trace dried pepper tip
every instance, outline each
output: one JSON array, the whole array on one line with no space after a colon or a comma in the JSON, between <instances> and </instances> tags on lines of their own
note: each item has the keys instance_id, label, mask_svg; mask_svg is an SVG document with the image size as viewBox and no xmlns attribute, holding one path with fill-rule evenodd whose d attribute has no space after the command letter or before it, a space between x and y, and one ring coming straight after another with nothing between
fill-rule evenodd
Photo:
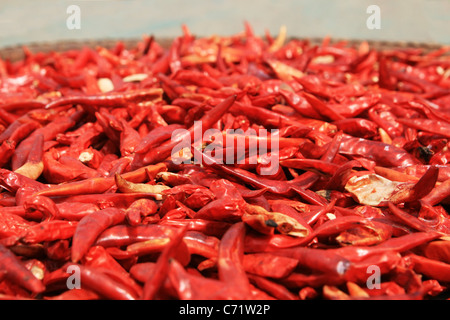
<instances>
[{"instance_id":1,"label":"dried pepper tip","mask_svg":"<svg viewBox=\"0 0 450 320\"><path fill-rule=\"evenodd\" d=\"M123 193L145 193L154 194L157 200L161 200L163 197L163 191L171 189L170 187L161 184L157 184L153 185L144 183L133 183L128 181L123 178L120 174L116 173L115 176L115 180L118 190Z\"/></svg>"}]
</instances>

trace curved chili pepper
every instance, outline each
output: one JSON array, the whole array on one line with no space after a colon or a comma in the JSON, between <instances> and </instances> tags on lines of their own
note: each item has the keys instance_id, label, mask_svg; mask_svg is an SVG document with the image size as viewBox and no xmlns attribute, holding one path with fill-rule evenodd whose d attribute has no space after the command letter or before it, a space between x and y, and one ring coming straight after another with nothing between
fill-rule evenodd
<instances>
[{"instance_id":1,"label":"curved chili pepper","mask_svg":"<svg viewBox=\"0 0 450 320\"><path fill-rule=\"evenodd\" d=\"M289 105L293 108L301 115L305 117L316 119L322 119L321 115L311 105L306 99L305 97L297 93L286 90L279 89L279 92L282 97L286 99Z\"/></svg>"},{"instance_id":2,"label":"curved chili pepper","mask_svg":"<svg viewBox=\"0 0 450 320\"><path fill-rule=\"evenodd\" d=\"M35 210L41 212L46 218L47 221L54 219L59 219L59 210L54 201L49 198L44 196L35 195L30 197L29 197L24 201L23 205L26 212L29 212Z\"/></svg>"},{"instance_id":3,"label":"curved chili pepper","mask_svg":"<svg viewBox=\"0 0 450 320\"><path fill-rule=\"evenodd\" d=\"M45 221L31 227L27 229L25 236L22 239L23 242L32 244L72 238L75 232L77 225L77 221L54 220L50 221Z\"/></svg>"},{"instance_id":4,"label":"curved chili pepper","mask_svg":"<svg viewBox=\"0 0 450 320\"><path fill-rule=\"evenodd\" d=\"M23 140L18 145L12 157L11 162L11 166L13 170L15 170L20 167L24 164L33 145L34 144L36 135L42 134L44 138L44 141L48 141L56 137L57 134L64 132L75 125L77 121L81 118L84 113L83 111L76 111L71 114L58 117L51 122L44 126L33 131L33 133Z\"/></svg>"},{"instance_id":5,"label":"curved chili pepper","mask_svg":"<svg viewBox=\"0 0 450 320\"><path fill-rule=\"evenodd\" d=\"M301 265L312 270L316 270L327 274L331 276L344 276L351 265L351 262L344 256L342 256L337 253L324 249L312 249L304 247L294 247L290 248L281 248L271 253L298 260L299 265Z\"/></svg>"},{"instance_id":6,"label":"curved chili pepper","mask_svg":"<svg viewBox=\"0 0 450 320\"><path fill-rule=\"evenodd\" d=\"M43 156L44 150L43 152L44 146L44 137L41 133L35 136L35 141L34 143L35 147L28 155L26 162L20 167L15 170L15 172L21 174L34 180L38 179L44 170Z\"/></svg>"},{"instance_id":7,"label":"curved chili pepper","mask_svg":"<svg viewBox=\"0 0 450 320\"><path fill-rule=\"evenodd\" d=\"M7 139L12 142L13 142L17 145L23 140L29 136L32 132L40 127L40 125L37 121L31 120L21 124L13 131L11 133ZM12 127L14 126L9 126L7 130ZM6 131L3 132L6 133Z\"/></svg>"},{"instance_id":8,"label":"curved chili pepper","mask_svg":"<svg viewBox=\"0 0 450 320\"><path fill-rule=\"evenodd\" d=\"M407 126L420 130L422 130L436 134L446 137L450 137L450 123L438 120L430 119L426 119L418 118L410 119L398 118L397 121Z\"/></svg>"},{"instance_id":9,"label":"curved chili pepper","mask_svg":"<svg viewBox=\"0 0 450 320\"><path fill-rule=\"evenodd\" d=\"M297 260L285 257L277 256L273 255L269 253L257 253L253 254L248 254L244 255L243 260L243 265L246 272L258 275L262 277L279 278L283 278L289 275L296 268L298 264Z\"/></svg>"},{"instance_id":10,"label":"curved chili pepper","mask_svg":"<svg viewBox=\"0 0 450 320\"><path fill-rule=\"evenodd\" d=\"M154 275L147 280L144 285L142 295L142 299L146 300L153 299L164 282L168 274L163 271L168 268L170 260L175 253L175 251L182 241L184 235L188 227L184 226L174 234L169 243L165 247L158 259L155 266Z\"/></svg>"},{"instance_id":11,"label":"curved chili pepper","mask_svg":"<svg viewBox=\"0 0 450 320\"><path fill-rule=\"evenodd\" d=\"M347 118L342 120L333 121L332 124L336 125L338 129L352 136L367 139L373 138L377 133L377 125L373 122L367 119L361 118Z\"/></svg>"},{"instance_id":12,"label":"curved chili pepper","mask_svg":"<svg viewBox=\"0 0 450 320\"><path fill-rule=\"evenodd\" d=\"M392 140L396 137L402 136L404 128L397 118L392 112L390 107L386 105L382 104L378 104L375 106L371 107L368 111L369 118L381 128L386 131L386 132Z\"/></svg>"},{"instance_id":13,"label":"curved chili pepper","mask_svg":"<svg viewBox=\"0 0 450 320\"><path fill-rule=\"evenodd\" d=\"M125 283L135 290L136 294L141 294L142 288L132 279L130 275L124 267L109 254L108 254L107 250L100 246L93 246L85 255L82 260L84 265L91 267L101 269L110 270L113 272L109 275L116 274L121 277L121 281Z\"/></svg>"},{"instance_id":14,"label":"curved chili pepper","mask_svg":"<svg viewBox=\"0 0 450 320\"><path fill-rule=\"evenodd\" d=\"M176 294L179 299L194 300L199 300L212 298L213 299L231 299L240 297L239 293L235 291L235 288L221 281L192 274L186 271L176 260L170 261L168 277Z\"/></svg>"},{"instance_id":15,"label":"curved chili pepper","mask_svg":"<svg viewBox=\"0 0 450 320\"><path fill-rule=\"evenodd\" d=\"M0 241L5 245L7 240L13 238L14 242L20 239L23 235L27 233L28 229L32 227L35 224L30 222L24 218L18 215L10 213L5 212L1 212L0 217Z\"/></svg>"},{"instance_id":16,"label":"curved chili pepper","mask_svg":"<svg viewBox=\"0 0 450 320\"><path fill-rule=\"evenodd\" d=\"M450 241L446 240L439 241L438 239L438 241L434 241L430 242L429 243L424 245L422 249L423 253L427 258L447 263L450 263Z\"/></svg>"},{"instance_id":17,"label":"curved chili pepper","mask_svg":"<svg viewBox=\"0 0 450 320\"><path fill-rule=\"evenodd\" d=\"M160 238L168 238L173 233L177 226L164 225L160 224L152 224L133 226L118 224L110 227L105 230L96 238L95 245L107 248L110 247L120 247L129 245L136 242Z\"/></svg>"},{"instance_id":18,"label":"curved chili pepper","mask_svg":"<svg viewBox=\"0 0 450 320\"><path fill-rule=\"evenodd\" d=\"M393 203L389 202L389 208L391 212L409 226L415 229L416 230L425 232L432 231L432 229L427 225L416 217L412 216L394 205Z\"/></svg>"},{"instance_id":19,"label":"curved chili pepper","mask_svg":"<svg viewBox=\"0 0 450 320\"><path fill-rule=\"evenodd\" d=\"M364 154L366 158L373 160L377 163L378 166L394 167L401 166L399 167L419 164L419 161L402 149L394 146L377 141L363 139L361 138L345 137L342 142L340 148L340 152L343 154L358 156L356 155Z\"/></svg>"},{"instance_id":20,"label":"curved chili pepper","mask_svg":"<svg viewBox=\"0 0 450 320\"><path fill-rule=\"evenodd\" d=\"M318 172L322 174L333 176L339 167L338 165L329 162L313 159L289 159L280 161L280 165L291 168L306 170L310 170L314 172Z\"/></svg>"},{"instance_id":21,"label":"curved chili pepper","mask_svg":"<svg viewBox=\"0 0 450 320\"><path fill-rule=\"evenodd\" d=\"M158 127L152 130L140 140L139 144L136 147L134 151L136 153L145 153L149 151L152 147L170 138L174 130L183 128L183 126L179 124L173 124L166 126Z\"/></svg>"},{"instance_id":22,"label":"curved chili pepper","mask_svg":"<svg viewBox=\"0 0 450 320\"><path fill-rule=\"evenodd\" d=\"M331 108L329 107L322 101L315 96L311 94L304 92L302 94L311 105L312 107L316 109L316 111L324 117L333 121L341 120L345 119L345 117L335 111Z\"/></svg>"},{"instance_id":23,"label":"curved chili pepper","mask_svg":"<svg viewBox=\"0 0 450 320\"><path fill-rule=\"evenodd\" d=\"M9 249L0 244L0 269L5 271L5 276L11 281L21 286L34 293L39 293L44 291L45 287L42 282L35 277L21 262Z\"/></svg>"},{"instance_id":24,"label":"curved chili pepper","mask_svg":"<svg viewBox=\"0 0 450 320\"><path fill-rule=\"evenodd\" d=\"M235 290L236 294L240 294L242 298L249 296L250 292L249 281L243 267L242 262L244 252L244 248L245 226L242 222L238 222L230 227L226 232L222 238L219 246L218 259L218 276L221 281L225 282Z\"/></svg>"},{"instance_id":25,"label":"curved chili pepper","mask_svg":"<svg viewBox=\"0 0 450 320\"><path fill-rule=\"evenodd\" d=\"M165 220L161 222L161 226L178 226L187 225L189 231L198 231L203 233L206 235L221 237L232 224L227 222L221 221L216 221L200 219L193 218L188 220Z\"/></svg>"},{"instance_id":26,"label":"curved chili pepper","mask_svg":"<svg viewBox=\"0 0 450 320\"><path fill-rule=\"evenodd\" d=\"M406 257L412 262L414 270L427 276L438 281L446 282L450 282L450 265L443 262L430 259L420 256L414 254L410 254Z\"/></svg>"},{"instance_id":27,"label":"curved chili pepper","mask_svg":"<svg viewBox=\"0 0 450 320\"><path fill-rule=\"evenodd\" d=\"M250 273L249 278L251 282L261 289L270 294L270 296L276 299L285 300L298 300L298 298L284 286L276 283L266 278L251 274Z\"/></svg>"},{"instance_id":28,"label":"curved chili pepper","mask_svg":"<svg viewBox=\"0 0 450 320\"><path fill-rule=\"evenodd\" d=\"M80 276L80 282L85 289L91 290L99 294L103 297L110 299L117 300L136 300L140 297L133 290L126 285L119 281L113 279L99 269L94 268L83 265L77 265Z\"/></svg>"},{"instance_id":29,"label":"curved chili pepper","mask_svg":"<svg viewBox=\"0 0 450 320\"><path fill-rule=\"evenodd\" d=\"M436 232L416 232L400 236L391 238L375 246L348 246L335 249L331 249L331 251L346 257L353 262L361 261L372 255L382 254L388 251L402 253L434 240L442 236Z\"/></svg>"},{"instance_id":30,"label":"curved chili pepper","mask_svg":"<svg viewBox=\"0 0 450 320\"><path fill-rule=\"evenodd\" d=\"M125 218L125 213L123 210L115 208L107 208L92 213L82 218L77 225L73 238L72 249L72 254L71 258L74 263L78 262L88 250L95 242L96 238L105 230L109 227L123 222Z\"/></svg>"},{"instance_id":31,"label":"curved chili pepper","mask_svg":"<svg viewBox=\"0 0 450 320\"><path fill-rule=\"evenodd\" d=\"M183 83L192 84L202 87L207 87L213 89L219 89L223 87L221 83L213 78L203 73L194 70L190 70L184 69L185 70L180 70L173 75L173 79Z\"/></svg>"},{"instance_id":32,"label":"curved chili pepper","mask_svg":"<svg viewBox=\"0 0 450 320\"><path fill-rule=\"evenodd\" d=\"M144 241L137 242L127 246L126 250L121 250L117 248L108 248L107 250L117 259L124 259L132 257L139 257L146 256L163 251L170 241L169 236L164 238L157 238ZM178 248L174 254L174 258L178 260L185 267L190 261L190 252L187 246L183 241Z\"/></svg>"},{"instance_id":33,"label":"curved chili pepper","mask_svg":"<svg viewBox=\"0 0 450 320\"><path fill-rule=\"evenodd\" d=\"M101 296L95 292L91 290L81 288L79 289L66 291L60 294L55 296L47 297L44 299L51 300L79 300L83 301L96 300L100 300Z\"/></svg>"},{"instance_id":34,"label":"curved chili pepper","mask_svg":"<svg viewBox=\"0 0 450 320\"><path fill-rule=\"evenodd\" d=\"M7 111L13 110L28 109L39 109L45 107L46 103L42 101L32 100L20 100L22 101L17 101L6 103L1 105L1 109Z\"/></svg>"},{"instance_id":35,"label":"curved chili pepper","mask_svg":"<svg viewBox=\"0 0 450 320\"><path fill-rule=\"evenodd\" d=\"M95 107L113 107L125 105L131 102L138 102L146 100L152 100L160 98L162 94L162 90L158 88L152 88L144 90L138 90L129 92L121 93L110 93L86 96L63 97L50 102L44 108L49 109L55 108L59 106L68 105L79 104L84 106Z\"/></svg>"},{"instance_id":36,"label":"curved chili pepper","mask_svg":"<svg viewBox=\"0 0 450 320\"><path fill-rule=\"evenodd\" d=\"M88 194L103 193L115 185L115 181L114 177L102 178L94 177L92 178L60 185L53 185L48 189L36 192L36 195L49 196L70 196ZM146 181L148 173L155 174L166 169L166 165L162 163L159 164L151 165L144 167L122 174L121 177L132 182L137 182Z\"/></svg>"}]
</instances>

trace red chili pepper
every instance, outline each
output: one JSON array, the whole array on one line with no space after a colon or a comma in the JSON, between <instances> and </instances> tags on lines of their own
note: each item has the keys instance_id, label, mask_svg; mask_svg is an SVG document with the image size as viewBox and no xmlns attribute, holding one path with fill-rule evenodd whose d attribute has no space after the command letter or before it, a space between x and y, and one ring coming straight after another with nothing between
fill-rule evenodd
<instances>
[{"instance_id":1,"label":"red chili pepper","mask_svg":"<svg viewBox=\"0 0 450 320\"><path fill-rule=\"evenodd\" d=\"M446 282L450 281L450 265L446 263L430 259L420 256L414 254L410 254L406 257L412 262L414 270L427 276L438 281Z\"/></svg>"},{"instance_id":2,"label":"red chili pepper","mask_svg":"<svg viewBox=\"0 0 450 320\"><path fill-rule=\"evenodd\" d=\"M72 249L72 256L71 258L74 263L78 262L88 250L95 242L96 238L105 230L109 227L123 222L125 218L125 213L123 210L115 208L107 208L92 213L82 218L77 225L73 238Z\"/></svg>"},{"instance_id":3,"label":"red chili pepper","mask_svg":"<svg viewBox=\"0 0 450 320\"><path fill-rule=\"evenodd\" d=\"M444 241L433 241L423 246L422 250L424 255L428 258L431 259L443 262L448 263L450 262L450 241L446 240L442 240Z\"/></svg>"},{"instance_id":4,"label":"red chili pepper","mask_svg":"<svg viewBox=\"0 0 450 320\"><path fill-rule=\"evenodd\" d=\"M124 105L131 102L138 102L151 99L155 99L160 98L162 94L162 90L156 88L154 89L153 88L146 90L139 90L123 93L112 93L102 94L90 96L68 97L64 97L55 100L49 103L44 107L47 109L51 109L60 106L78 104L85 106L92 107L115 107Z\"/></svg>"},{"instance_id":5,"label":"red chili pepper","mask_svg":"<svg viewBox=\"0 0 450 320\"><path fill-rule=\"evenodd\" d=\"M65 184L54 185L47 189L37 192L36 195L47 196L69 196L85 194L103 193L115 185L115 181L114 177L102 178L93 177L93 178L83 180ZM122 174L122 178L123 178L132 182L136 182L145 181L148 173L153 174L165 170L166 166L162 164L151 165L144 167L140 167L139 169Z\"/></svg>"},{"instance_id":6,"label":"red chili pepper","mask_svg":"<svg viewBox=\"0 0 450 320\"><path fill-rule=\"evenodd\" d=\"M137 300L139 297L136 292L133 291L133 289L124 284L120 281L113 279L100 269L90 267L83 265L72 265L78 267L78 271L80 276L80 282L85 289L91 290L97 293L101 296L107 299L118 300Z\"/></svg>"},{"instance_id":7,"label":"red chili pepper","mask_svg":"<svg viewBox=\"0 0 450 320\"><path fill-rule=\"evenodd\" d=\"M71 114L58 117L43 127L35 130L25 139L21 141L18 145L13 155L11 162L11 166L13 170L15 170L24 164L32 147L30 147L34 144L35 136L42 133L45 142L55 138L58 133L64 132L75 125L78 120L79 120L84 113L81 111L76 111Z\"/></svg>"},{"instance_id":8,"label":"red chili pepper","mask_svg":"<svg viewBox=\"0 0 450 320\"><path fill-rule=\"evenodd\" d=\"M297 300L297 297L284 286L270 280L266 278L255 275L249 275L250 281L276 299L283 300Z\"/></svg>"},{"instance_id":9,"label":"red chili pepper","mask_svg":"<svg viewBox=\"0 0 450 320\"><path fill-rule=\"evenodd\" d=\"M235 290L235 288L230 286L223 282L218 280L192 274L186 271L175 259L170 262L169 278L175 292L175 296L180 299L195 300L209 299L210 296L213 299L235 299L240 296Z\"/></svg>"},{"instance_id":10,"label":"red chili pepper","mask_svg":"<svg viewBox=\"0 0 450 320\"><path fill-rule=\"evenodd\" d=\"M27 229L25 236L22 239L23 242L32 244L34 243L38 243L54 241L64 239L68 239L72 238L75 232L77 225L76 221L54 220L48 222L44 221Z\"/></svg>"},{"instance_id":11,"label":"red chili pepper","mask_svg":"<svg viewBox=\"0 0 450 320\"><path fill-rule=\"evenodd\" d=\"M93 246L85 255L82 260L84 265L95 268L109 270L112 272L110 275L117 274L116 279L134 289L134 290L138 295L142 293L142 288L132 279L130 275L124 267L109 254L108 254L107 250L100 246Z\"/></svg>"},{"instance_id":12,"label":"red chili pepper","mask_svg":"<svg viewBox=\"0 0 450 320\"><path fill-rule=\"evenodd\" d=\"M218 275L220 280L226 283L234 289L237 295L241 295L242 298L246 297L250 294L249 281L245 273L242 263L244 248L245 226L243 223L239 222L230 227L226 232L222 238L219 246L218 259Z\"/></svg>"},{"instance_id":13,"label":"red chili pepper","mask_svg":"<svg viewBox=\"0 0 450 320\"><path fill-rule=\"evenodd\" d=\"M9 249L0 244L0 269L4 270L6 278L15 283L25 288L33 293L39 293L44 291L45 287L42 282L35 277L22 263Z\"/></svg>"},{"instance_id":14,"label":"red chili pepper","mask_svg":"<svg viewBox=\"0 0 450 320\"><path fill-rule=\"evenodd\" d=\"M161 222L161 226L177 226L188 225L188 231L200 231L206 235L217 236L222 236L225 232L231 225L230 223L223 221L217 221L198 219L193 218L188 220L165 220Z\"/></svg>"},{"instance_id":15,"label":"red chili pepper","mask_svg":"<svg viewBox=\"0 0 450 320\"><path fill-rule=\"evenodd\" d=\"M344 276L350 266L350 261L336 253L322 249L313 249L302 247L296 247L294 248L285 248L272 252L274 254L298 260L299 265L302 265L307 268L321 272L327 273L331 276Z\"/></svg>"},{"instance_id":16,"label":"red chili pepper","mask_svg":"<svg viewBox=\"0 0 450 320\"><path fill-rule=\"evenodd\" d=\"M83 301L94 300L100 300L101 296L93 291L91 290L85 289L79 288L81 289L66 291L56 296L52 296L45 299L50 300L79 300Z\"/></svg>"},{"instance_id":17,"label":"red chili pepper","mask_svg":"<svg viewBox=\"0 0 450 320\"><path fill-rule=\"evenodd\" d=\"M142 299L146 300L153 299L162 285L167 275L168 274L163 271L168 269L170 259L174 256L175 251L182 241L182 240L187 228L182 226L181 230L178 230L171 239L169 243L165 247L163 251L157 260L153 276L148 279L145 283L143 288Z\"/></svg>"},{"instance_id":18,"label":"red chili pepper","mask_svg":"<svg viewBox=\"0 0 450 320\"><path fill-rule=\"evenodd\" d=\"M377 133L377 125L373 122L369 120L362 118L347 118L339 120L333 122L334 126L335 124L339 130L341 130L347 134L357 137L368 139L373 138Z\"/></svg>"},{"instance_id":19,"label":"red chili pepper","mask_svg":"<svg viewBox=\"0 0 450 320\"><path fill-rule=\"evenodd\" d=\"M130 225L138 225L141 223L141 219L146 216L155 214L158 210L158 206L153 200L147 199L139 199L132 203L126 210L126 214L127 220Z\"/></svg>"},{"instance_id":20,"label":"red chili pepper","mask_svg":"<svg viewBox=\"0 0 450 320\"><path fill-rule=\"evenodd\" d=\"M407 126L412 127L419 130L422 130L447 137L450 137L449 131L450 129L450 124L446 122L438 120L417 118L413 119L405 119L401 118L396 120Z\"/></svg>"},{"instance_id":21,"label":"red chili pepper","mask_svg":"<svg viewBox=\"0 0 450 320\"><path fill-rule=\"evenodd\" d=\"M375 161L378 166L394 167L399 166L406 166L419 164L418 160L402 149L388 144L377 141L359 138L347 137L349 138L344 138L341 144L340 151L343 154L355 156L362 154L367 158Z\"/></svg>"},{"instance_id":22,"label":"red chili pepper","mask_svg":"<svg viewBox=\"0 0 450 320\"><path fill-rule=\"evenodd\" d=\"M156 224L152 224L133 226L123 225L125 224L118 224L120 225L111 226L100 234L95 241L95 246L101 246L105 248L112 247L120 247L129 245L133 243L143 241L161 238L168 238L174 231L175 227Z\"/></svg>"},{"instance_id":23,"label":"red chili pepper","mask_svg":"<svg viewBox=\"0 0 450 320\"><path fill-rule=\"evenodd\" d=\"M24 202L23 205L25 212L30 212L35 210L41 213L45 217L47 221L59 218L59 210L55 203L50 198L43 196L36 195L28 197Z\"/></svg>"},{"instance_id":24,"label":"red chili pepper","mask_svg":"<svg viewBox=\"0 0 450 320\"><path fill-rule=\"evenodd\" d=\"M243 261L243 265L246 272L262 276L262 277L279 278L283 278L289 275L298 265L298 261L294 259L284 257L280 257L267 253L257 253L255 254L248 254L244 255Z\"/></svg>"}]
</instances>

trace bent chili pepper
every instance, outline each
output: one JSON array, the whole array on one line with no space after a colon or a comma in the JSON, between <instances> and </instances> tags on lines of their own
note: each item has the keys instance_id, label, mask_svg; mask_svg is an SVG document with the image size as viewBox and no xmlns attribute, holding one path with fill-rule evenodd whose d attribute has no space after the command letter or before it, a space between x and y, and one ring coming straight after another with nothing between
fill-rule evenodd
<instances>
[{"instance_id":1,"label":"bent chili pepper","mask_svg":"<svg viewBox=\"0 0 450 320\"><path fill-rule=\"evenodd\" d=\"M77 225L73 236L72 251L72 262L78 262L93 244L102 231L106 230L109 227L123 222L125 218L125 213L122 209L114 208L107 208L92 213L82 218Z\"/></svg>"},{"instance_id":2,"label":"bent chili pepper","mask_svg":"<svg viewBox=\"0 0 450 320\"><path fill-rule=\"evenodd\" d=\"M17 256L16 256L7 248L0 244L0 262L1 270L4 270L6 278L19 285L34 293L39 293L44 291L45 287L42 282L35 277L22 263Z\"/></svg>"},{"instance_id":3,"label":"bent chili pepper","mask_svg":"<svg viewBox=\"0 0 450 320\"><path fill-rule=\"evenodd\" d=\"M182 241L182 240L187 228L186 225L178 230L171 238L169 243L165 247L163 251L157 260L153 276L148 279L145 283L143 288L142 297L143 300L153 299L162 285L167 275L163 270L167 270L170 260L174 254L175 251Z\"/></svg>"},{"instance_id":4,"label":"bent chili pepper","mask_svg":"<svg viewBox=\"0 0 450 320\"><path fill-rule=\"evenodd\" d=\"M238 222L229 228L222 238L219 246L218 259L218 271L220 280L227 283L235 292L243 298L248 297L250 293L249 281L242 264L243 263L244 245L245 230L246 226L242 222Z\"/></svg>"}]
</instances>

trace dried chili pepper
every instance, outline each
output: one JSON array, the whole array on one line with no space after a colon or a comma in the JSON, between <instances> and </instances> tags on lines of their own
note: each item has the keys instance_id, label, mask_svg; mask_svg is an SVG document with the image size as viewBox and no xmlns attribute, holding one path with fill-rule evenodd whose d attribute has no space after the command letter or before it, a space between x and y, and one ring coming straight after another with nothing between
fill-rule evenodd
<instances>
[{"instance_id":1,"label":"dried chili pepper","mask_svg":"<svg viewBox=\"0 0 450 320\"><path fill-rule=\"evenodd\" d=\"M94 244L96 239L100 234L103 231L110 226L121 223L125 218L125 213L123 210L115 208L107 208L92 213L82 218L77 225L73 236L72 253L72 262L78 262L87 251L90 246Z\"/></svg>"},{"instance_id":2,"label":"dried chili pepper","mask_svg":"<svg viewBox=\"0 0 450 320\"><path fill-rule=\"evenodd\" d=\"M0 258L1 270L4 270L5 276L13 282L21 286L34 293L38 293L44 291L45 287L42 282L35 277L22 263L9 249L0 244Z\"/></svg>"},{"instance_id":3,"label":"dried chili pepper","mask_svg":"<svg viewBox=\"0 0 450 320\"><path fill-rule=\"evenodd\" d=\"M0 60L0 188L0 299L266 299L356 299L427 299L447 292L450 224L449 110L448 47L427 53L420 49L381 50L364 41L356 48L327 37L320 43L288 38L284 26L276 37L259 38L247 22L244 32L230 36L196 37L183 25L183 34L164 47L147 35L132 48L119 41L112 49L100 47L38 54L24 47L25 59L15 62ZM69 291L67 266L79 268L82 289ZM380 288L370 290L368 270L377 265L379 272ZM278 168L266 175L272 160L277 160ZM241 155L234 148L242 143Z\"/></svg>"}]
</instances>

